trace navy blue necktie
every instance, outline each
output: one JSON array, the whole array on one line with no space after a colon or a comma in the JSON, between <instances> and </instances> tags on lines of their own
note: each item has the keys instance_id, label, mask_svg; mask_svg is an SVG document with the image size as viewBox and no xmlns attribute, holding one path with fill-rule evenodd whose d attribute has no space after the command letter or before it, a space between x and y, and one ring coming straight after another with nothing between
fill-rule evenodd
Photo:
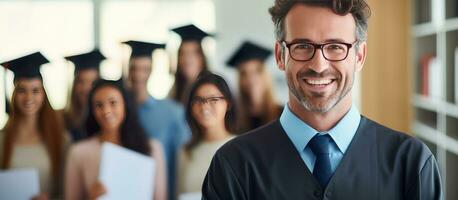
<instances>
[{"instance_id":1,"label":"navy blue necktie","mask_svg":"<svg viewBox=\"0 0 458 200\"><path fill-rule=\"evenodd\" d=\"M316 160L313 172L313 174L319 183L322 187L322 188L326 188L327 185L332 175L331 163L330 156L329 148L331 143L331 139L329 135L328 134L324 135L319 135L317 134L310 140L309 145L310 148L315 155L316 156Z\"/></svg>"}]
</instances>

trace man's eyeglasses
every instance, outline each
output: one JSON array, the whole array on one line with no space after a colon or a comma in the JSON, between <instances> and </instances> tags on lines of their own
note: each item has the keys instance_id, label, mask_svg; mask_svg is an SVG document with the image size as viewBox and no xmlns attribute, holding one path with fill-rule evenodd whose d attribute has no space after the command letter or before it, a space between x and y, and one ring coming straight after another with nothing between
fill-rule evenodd
<instances>
[{"instance_id":1,"label":"man's eyeglasses","mask_svg":"<svg viewBox=\"0 0 458 200\"><path fill-rule=\"evenodd\" d=\"M295 42L289 44L282 40L282 44L289 49L289 53L291 58L296 61L307 61L311 60L314 56L317 49L321 49L322 54L325 59L329 61L341 61L346 59L348 55L350 49L358 40L352 43L336 42L331 42L322 44L318 44L306 42Z\"/></svg>"},{"instance_id":2,"label":"man's eyeglasses","mask_svg":"<svg viewBox=\"0 0 458 200\"><path fill-rule=\"evenodd\" d=\"M209 103L209 105L215 105L219 102L225 100L225 97L221 96L217 97L211 97L205 98L197 96L196 96L192 98L191 103L192 106L199 105L203 105Z\"/></svg>"}]
</instances>

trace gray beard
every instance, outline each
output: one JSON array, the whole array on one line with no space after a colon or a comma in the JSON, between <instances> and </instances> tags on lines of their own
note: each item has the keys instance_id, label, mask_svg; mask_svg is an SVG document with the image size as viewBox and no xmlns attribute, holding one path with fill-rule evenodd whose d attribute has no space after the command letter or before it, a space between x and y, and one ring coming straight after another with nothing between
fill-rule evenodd
<instances>
[{"instance_id":1,"label":"gray beard","mask_svg":"<svg viewBox=\"0 0 458 200\"><path fill-rule=\"evenodd\" d=\"M333 108L350 92L352 87L353 87L354 81L355 73L353 73L353 77L352 82L351 82L349 87L344 89L343 93L341 95L332 97L328 100L324 106L314 106L311 102L306 99L305 95L300 95L299 91L294 89L294 86L288 82L288 86L289 90L302 105L304 108L311 112L325 113L329 111Z\"/></svg>"}]
</instances>

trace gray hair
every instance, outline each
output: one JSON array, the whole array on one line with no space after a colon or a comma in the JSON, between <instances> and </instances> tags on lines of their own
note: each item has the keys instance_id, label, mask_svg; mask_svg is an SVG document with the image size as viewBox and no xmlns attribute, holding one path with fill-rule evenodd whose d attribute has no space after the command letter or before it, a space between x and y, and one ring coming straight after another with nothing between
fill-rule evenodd
<instances>
[{"instance_id":1,"label":"gray hair","mask_svg":"<svg viewBox=\"0 0 458 200\"><path fill-rule=\"evenodd\" d=\"M269 10L270 15L271 13L273 24L274 22L276 39L280 41L284 40L285 36L284 24L284 20L287 14L292 7L297 3L301 3L309 5L319 6L326 7L332 9L334 13L341 15L351 13L355 20L356 26L356 34L357 44L363 41L367 41L367 33L368 25L367 21L371 14L371 10L365 0L275 0L275 4ZM359 47L356 45L356 49Z\"/></svg>"}]
</instances>

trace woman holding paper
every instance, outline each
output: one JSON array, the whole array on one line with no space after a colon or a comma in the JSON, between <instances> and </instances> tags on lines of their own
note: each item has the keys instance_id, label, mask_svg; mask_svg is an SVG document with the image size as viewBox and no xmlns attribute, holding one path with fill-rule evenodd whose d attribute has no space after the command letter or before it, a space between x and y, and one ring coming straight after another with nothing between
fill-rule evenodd
<instances>
[{"instance_id":1,"label":"woman holding paper","mask_svg":"<svg viewBox=\"0 0 458 200\"><path fill-rule=\"evenodd\" d=\"M102 142L107 142L118 145L143 155L149 156L153 158L156 164L153 180L154 190L153 200L161 200L166 199L166 173L165 164L162 147L159 143L148 139L138 121L137 116L136 109L120 82L114 81L101 80L96 82L89 95L89 115L86 122L86 131L91 134L88 138L78 143L71 147L68 158L66 167L65 184L65 199L69 200L90 199L96 199L105 194L110 192L105 186L99 179ZM118 166L111 166L115 168Z\"/></svg>"},{"instance_id":2,"label":"woman holding paper","mask_svg":"<svg viewBox=\"0 0 458 200\"><path fill-rule=\"evenodd\" d=\"M208 73L200 76L190 90L190 97L187 103L186 110L186 115L188 123L192 131L192 136L190 141L186 144L179 157L179 169L178 176L179 182L178 193L181 195L198 195L201 190L201 186L212 158L218 148L231 139L235 137L233 134L236 128L235 104L229 88L227 84L223 78L217 75Z\"/></svg>"},{"instance_id":3,"label":"woman holding paper","mask_svg":"<svg viewBox=\"0 0 458 200\"><path fill-rule=\"evenodd\" d=\"M50 104L43 85L43 79L40 72L41 65L49 62L39 51L1 64L1 65L14 72L14 89L12 97L11 110L8 120L4 129L0 134L0 169L5 170L9 169L30 168L38 172L41 193L32 199L38 199L59 198L62 190L60 189L63 166L64 155L66 143L63 124L59 119L57 114Z\"/></svg>"}]
</instances>

